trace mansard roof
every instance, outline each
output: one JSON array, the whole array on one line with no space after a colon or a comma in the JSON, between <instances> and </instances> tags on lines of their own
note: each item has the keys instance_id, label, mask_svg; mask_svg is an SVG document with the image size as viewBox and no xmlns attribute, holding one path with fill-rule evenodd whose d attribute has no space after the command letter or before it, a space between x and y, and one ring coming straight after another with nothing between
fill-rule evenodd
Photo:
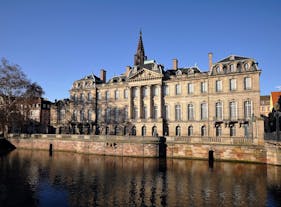
<instances>
[{"instance_id":1,"label":"mansard roof","mask_svg":"<svg viewBox=\"0 0 281 207\"><path fill-rule=\"evenodd\" d=\"M245 57L233 55L231 55L213 64L210 73L210 75L215 75L224 74L237 73L249 71L255 71L259 70L258 65L258 63L252 58Z\"/></svg>"},{"instance_id":2,"label":"mansard roof","mask_svg":"<svg viewBox=\"0 0 281 207\"><path fill-rule=\"evenodd\" d=\"M170 69L165 71L165 75L167 76L168 74L168 76L173 75L182 75L184 74L189 75L199 73L201 73L200 69L196 66L192 66L194 67L183 68L179 68L175 70L176 69Z\"/></svg>"},{"instance_id":3,"label":"mansard roof","mask_svg":"<svg viewBox=\"0 0 281 207\"><path fill-rule=\"evenodd\" d=\"M121 75L112 77L112 78L107 82L110 83L125 82L127 78L126 75L122 74Z\"/></svg>"},{"instance_id":4,"label":"mansard roof","mask_svg":"<svg viewBox=\"0 0 281 207\"><path fill-rule=\"evenodd\" d=\"M228 56L228 57L221 60L216 63L221 63L233 61L237 61L251 59L251 58L239 56L233 55L232 55Z\"/></svg>"}]
</instances>

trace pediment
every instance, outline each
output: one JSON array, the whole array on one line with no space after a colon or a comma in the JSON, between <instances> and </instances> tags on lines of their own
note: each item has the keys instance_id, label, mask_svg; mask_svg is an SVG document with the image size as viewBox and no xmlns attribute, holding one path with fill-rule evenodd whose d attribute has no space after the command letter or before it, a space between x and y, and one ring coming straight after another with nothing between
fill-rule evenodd
<instances>
[{"instance_id":1,"label":"pediment","mask_svg":"<svg viewBox=\"0 0 281 207\"><path fill-rule=\"evenodd\" d=\"M153 71L145 68L142 68L142 69L131 75L128 79L130 81L135 81L146 80L162 78L163 76L163 74L158 72Z\"/></svg>"}]
</instances>

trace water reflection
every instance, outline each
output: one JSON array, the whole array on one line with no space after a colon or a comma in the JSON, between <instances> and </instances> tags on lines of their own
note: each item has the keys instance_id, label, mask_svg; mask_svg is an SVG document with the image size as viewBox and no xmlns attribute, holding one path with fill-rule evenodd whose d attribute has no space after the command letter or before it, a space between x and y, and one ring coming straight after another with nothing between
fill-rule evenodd
<instances>
[{"instance_id":1,"label":"water reflection","mask_svg":"<svg viewBox=\"0 0 281 207\"><path fill-rule=\"evenodd\" d=\"M48 151L39 151L17 150L1 158L0 167L0 198L1 206L281 206L281 167L251 164L215 162L210 169L208 161L182 160L168 159L168 160L145 158L109 157L55 152L50 157Z\"/></svg>"}]
</instances>

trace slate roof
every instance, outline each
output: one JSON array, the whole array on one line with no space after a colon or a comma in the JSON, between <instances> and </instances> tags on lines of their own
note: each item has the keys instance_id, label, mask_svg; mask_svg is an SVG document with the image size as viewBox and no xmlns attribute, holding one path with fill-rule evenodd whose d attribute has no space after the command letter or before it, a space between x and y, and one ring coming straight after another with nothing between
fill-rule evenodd
<instances>
[{"instance_id":1,"label":"slate roof","mask_svg":"<svg viewBox=\"0 0 281 207\"><path fill-rule=\"evenodd\" d=\"M228 57L221 60L216 63L220 63L232 61L241 60L251 59L251 58L239 56L233 55L232 55L228 56Z\"/></svg>"}]
</instances>

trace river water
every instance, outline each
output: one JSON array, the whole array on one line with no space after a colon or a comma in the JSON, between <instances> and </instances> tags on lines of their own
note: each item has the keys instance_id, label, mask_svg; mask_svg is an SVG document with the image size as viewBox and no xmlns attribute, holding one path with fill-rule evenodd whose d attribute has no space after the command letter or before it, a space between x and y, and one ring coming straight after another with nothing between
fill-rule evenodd
<instances>
[{"instance_id":1,"label":"river water","mask_svg":"<svg viewBox=\"0 0 281 207\"><path fill-rule=\"evenodd\" d=\"M281 206L281 167L267 165L224 162L216 162L210 167L208 161L171 159L163 160L148 158L135 158L102 156L86 155L62 152L54 152L51 157L48 151L15 150L7 155L0 157L0 206L50 206L54 207L73 206L170 206L240 206Z\"/></svg>"}]
</instances>

